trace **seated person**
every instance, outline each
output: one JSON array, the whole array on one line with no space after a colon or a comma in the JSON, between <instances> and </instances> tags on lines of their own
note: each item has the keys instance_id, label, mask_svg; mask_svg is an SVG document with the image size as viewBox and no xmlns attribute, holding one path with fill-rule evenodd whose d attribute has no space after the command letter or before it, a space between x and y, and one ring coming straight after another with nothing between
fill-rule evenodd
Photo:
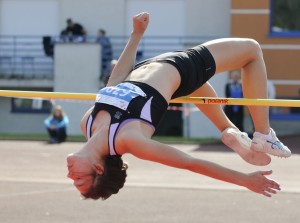
<instances>
[{"instance_id":1,"label":"seated person","mask_svg":"<svg viewBox=\"0 0 300 223\"><path fill-rule=\"evenodd\" d=\"M87 34L85 29L81 24L73 22L74 21L70 18L66 20L67 26L64 30L61 31L61 38L62 38L64 42L84 42Z\"/></svg>"},{"instance_id":2,"label":"seated person","mask_svg":"<svg viewBox=\"0 0 300 223\"><path fill-rule=\"evenodd\" d=\"M67 133L66 129L69 122L67 115L65 115L61 106L55 106L55 107L52 112L52 113L44 122L46 128L49 134L50 138L49 143L53 144L54 143L60 143L65 141L67 137Z\"/></svg>"}]
</instances>

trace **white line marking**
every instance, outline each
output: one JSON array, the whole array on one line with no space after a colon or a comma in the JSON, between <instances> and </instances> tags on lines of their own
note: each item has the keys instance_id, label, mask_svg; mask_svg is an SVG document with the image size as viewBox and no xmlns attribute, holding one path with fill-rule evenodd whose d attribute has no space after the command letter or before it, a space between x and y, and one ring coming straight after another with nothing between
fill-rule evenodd
<instances>
[{"instance_id":1,"label":"white line marking","mask_svg":"<svg viewBox=\"0 0 300 223\"><path fill-rule=\"evenodd\" d=\"M298 44L262 44L260 45L263 50L298 50L300 49L300 45Z\"/></svg>"},{"instance_id":2,"label":"white line marking","mask_svg":"<svg viewBox=\"0 0 300 223\"><path fill-rule=\"evenodd\" d=\"M270 80L274 83L272 84L279 85L299 85L300 87L300 80ZM283 76L287 76L285 75L280 75Z\"/></svg>"},{"instance_id":3,"label":"white line marking","mask_svg":"<svg viewBox=\"0 0 300 223\"><path fill-rule=\"evenodd\" d=\"M231 12L231 14L269 14L270 12L270 10L268 9L232 9Z\"/></svg>"}]
</instances>

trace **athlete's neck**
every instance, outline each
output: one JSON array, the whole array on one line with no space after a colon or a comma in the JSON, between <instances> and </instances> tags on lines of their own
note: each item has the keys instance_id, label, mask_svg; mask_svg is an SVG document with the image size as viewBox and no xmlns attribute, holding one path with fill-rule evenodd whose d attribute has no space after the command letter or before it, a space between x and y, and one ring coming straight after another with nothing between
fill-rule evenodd
<instances>
[{"instance_id":1,"label":"athlete's neck","mask_svg":"<svg viewBox=\"0 0 300 223\"><path fill-rule=\"evenodd\" d=\"M82 149L81 149L77 152L75 154L86 157L92 164L97 163L101 163L108 154L109 153L107 143L107 128L103 127L95 130L90 140L88 140Z\"/></svg>"}]
</instances>

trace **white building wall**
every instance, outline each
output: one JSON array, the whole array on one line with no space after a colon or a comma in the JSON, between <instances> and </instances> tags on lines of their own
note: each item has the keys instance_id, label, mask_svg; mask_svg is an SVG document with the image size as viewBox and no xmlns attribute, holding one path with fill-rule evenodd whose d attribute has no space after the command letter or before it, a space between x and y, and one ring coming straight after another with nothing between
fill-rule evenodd
<instances>
[{"instance_id":1,"label":"white building wall","mask_svg":"<svg viewBox=\"0 0 300 223\"><path fill-rule=\"evenodd\" d=\"M38 32L44 31L48 28L50 33L44 33L53 35L59 34L61 30L65 28L67 18L73 18L74 21L84 25L89 35L96 35L98 29L102 28L106 29L109 35L122 35L126 34L126 22L133 15L127 15L128 10L127 6L134 5L135 1L140 7L144 3L143 11L153 10L152 4L156 5L157 13L168 17L172 17L176 20L176 16L172 12L174 2L183 2L185 13L185 35L190 36L228 36L230 32L230 14L231 0L162 0L164 1L154 0L97 0L12 0L0 0L0 17L1 15L0 30L1 35L8 34L5 30L10 29L9 34L14 34L11 30L15 30L18 35L21 27L24 35L34 35ZM165 5L169 3L170 10L166 10ZM176 29L176 22L171 25ZM162 1L164 7L159 6ZM164 22L160 24L164 29ZM39 10L44 13L37 12Z\"/></svg>"},{"instance_id":2,"label":"white building wall","mask_svg":"<svg viewBox=\"0 0 300 223\"><path fill-rule=\"evenodd\" d=\"M55 92L66 92L89 93L96 93L100 87L99 77L100 63L100 48L99 44L55 44L55 66L54 89ZM88 109L94 104L77 101L70 102L66 101L57 101L64 109L69 118L68 134L78 135L81 134L80 126L80 122L83 116Z\"/></svg>"},{"instance_id":3,"label":"white building wall","mask_svg":"<svg viewBox=\"0 0 300 223\"><path fill-rule=\"evenodd\" d=\"M186 36L214 36L218 37L223 36L230 36L230 18L231 0L187 0L186 3L187 18L186 27Z\"/></svg>"},{"instance_id":4,"label":"white building wall","mask_svg":"<svg viewBox=\"0 0 300 223\"><path fill-rule=\"evenodd\" d=\"M150 1L146 0L128 0L126 6L126 34L128 35L132 30L132 16L140 12L145 11L150 14L150 22L146 32L145 32L144 36L185 36L186 18L186 0L154 0Z\"/></svg>"},{"instance_id":5,"label":"white building wall","mask_svg":"<svg viewBox=\"0 0 300 223\"><path fill-rule=\"evenodd\" d=\"M58 34L59 26L59 0L0 0L0 34L3 35L54 35Z\"/></svg>"},{"instance_id":6,"label":"white building wall","mask_svg":"<svg viewBox=\"0 0 300 223\"><path fill-rule=\"evenodd\" d=\"M46 133L46 130L44 126L44 119L46 119L47 118L49 114L29 113L11 113L11 98L1 97L0 98L0 133L12 133L17 134L40 133ZM28 131L32 129L34 131Z\"/></svg>"}]
</instances>

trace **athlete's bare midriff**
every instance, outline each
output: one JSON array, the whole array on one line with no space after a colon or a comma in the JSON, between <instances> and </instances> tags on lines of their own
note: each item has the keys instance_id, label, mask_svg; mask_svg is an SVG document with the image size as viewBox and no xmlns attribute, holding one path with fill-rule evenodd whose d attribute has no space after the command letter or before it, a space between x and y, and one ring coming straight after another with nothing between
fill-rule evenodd
<instances>
[{"instance_id":1,"label":"athlete's bare midriff","mask_svg":"<svg viewBox=\"0 0 300 223\"><path fill-rule=\"evenodd\" d=\"M164 98L168 101L170 100L174 92L176 91L180 84L180 75L178 71L175 67L171 65L166 63L156 62L152 62L148 64L146 64L134 70L130 73L126 79L126 81L136 81L145 83L153 87L161 93Z\"/></svg>"},{"instance_id":2,"label":"athlete's bare midriff","mask_svg":"<svg viewBox=\"0 0 300 223\"><path fill-rule=\"evenodd\" d=\"M175 67L171 65L166 63L156 62L152 62L142 66L137 69L133 70L127 77L125 81L135 81L145 83L151 86L157 90L167 100L165 101L170 101L173 94L179 86L181 81L179 72ZM153 129L146 124L137 120L129 123L131 124L127 124L121 128L120 132L123 132L123 128L127 131L131 130L137 130L149 139L153 133ZM109 126L110 120L110 116L108 112L104 111L100 111L96 116L92 128L92 133L93 135L100 130L103 129L104 126ZM91 108L84 116L81 122L81 127L84 135L86 131L86 123L89 116L92 110ZM119 151L119 146L116 146L119 154L122 154L123 151ZM116 143L119 139L118 134L116 138ZM134 128L126 127L134 125Z\"/></svg>"}]
</instances>

